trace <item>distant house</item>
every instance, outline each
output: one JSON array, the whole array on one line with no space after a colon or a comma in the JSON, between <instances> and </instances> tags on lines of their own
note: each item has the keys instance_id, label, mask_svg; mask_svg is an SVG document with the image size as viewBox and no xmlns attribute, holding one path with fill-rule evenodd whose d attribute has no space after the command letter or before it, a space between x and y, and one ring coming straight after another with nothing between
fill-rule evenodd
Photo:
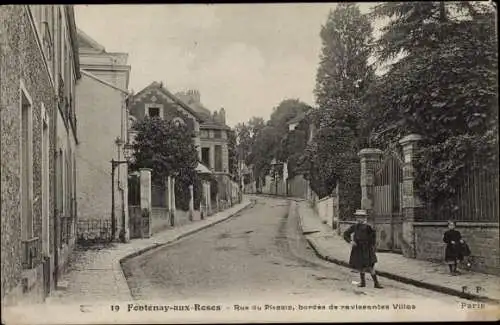
<instances>
[{"instance_id":1,"label":"distant house","mask_svg":"<svg viewBox=\"0 0 500 325\"><path fill-rule=\"evenodd\" d=\"M231 128L226 124L226 113L224 108L220 108L219 110L212 113L202 104L200 94L198 90L188 90L188 91L176 93L176 96L191 107L202 117L202 121L199 126L199 139L201 155L200 158L202 163L210 168L218 182L219 186L218 191L220 200L229 201L231 200L232 187L239 185L231 183L231 177L229 167L229 159L228 144L229 132L232 132Z\"/></svg>"},{"instance_id":2,"label":"distant house","mask_svg":"<svg viewBox=\"0 0 500 325\"><path fill-rule=\"evenodd\" d=\"M199 148L200 144L200 125L203 121L202 116L190 106L169 91L162 83L156 82L152 83L131 97L129 103L129 125L136 121L143 120L146 116L155 117L159 117L165 120L185 124L193 134L195 143ZM131 127L130 132L130 139L131 143L135 137L135 132ZM201 160L201 149L198 149L200 158Z\"/></svg>"},{"instance_id":3,"label":"distant house","mask_svg":"<svg viewBox=\"0 0 500 325\"><path fill-rule=\"evenodd\" d=\"M77 173L77 183L78 193L77 200L79 208L79 223L80 227L78 236L83 239L90 235L88 224L91 220L97 219L101 221L98 228L92 230L102 236L111 236L111 211L112 207L111 174L111 160L124 161L123 147L127 140L127 105L129 78L131 67L127 63L128 53L111 53L82 31L78 29L78 40L81 72L82 78L77 87L77 95L76 100L80 129L79 135L80 143L78 147L79 167ZM115 208L116 222L115 237L123 229L128 236L128 207L127 200L128 194L127 177L128 171L127 164L120 164L117 168L115 174Z\"/></svg>"},{"instance_id":4,"label":"distant house","mask_svg":"<svg viewBox=\"0 0 500 325\"><path fill-rule=\"evenodd\" d=\"M40 303L56 286L58 277L64 270L75 242L75 222L77 215L75 178L77 169L76 148L78 144L77 121L75 110L75 88L80 75L75 19L72 5L2 5L0 9L0 64L1 156L1 296L2 306L23 302Z\"/></svg>"},{"instance_id":5,"label":"distant house","mask_svg":"<svg viewBox=\"0 0 500 325\"><path fill-rule=\"evenodd\" d=\"M287 123L289 128L289 131L293 131L299 124L301 122L306 118L306 114L303 112L302 112L297 115L297 116L293 118Z\"/></svg>"}]
</instances>

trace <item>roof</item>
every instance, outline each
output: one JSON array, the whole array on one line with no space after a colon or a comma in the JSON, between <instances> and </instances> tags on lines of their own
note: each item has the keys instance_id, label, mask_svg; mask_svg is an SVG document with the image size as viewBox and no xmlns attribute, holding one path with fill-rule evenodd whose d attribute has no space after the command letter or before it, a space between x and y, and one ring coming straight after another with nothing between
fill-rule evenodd
<instances>
[{"instance_id":1,"label":"roof","mask_svg":"<svg viewBox=\"0 0 500 325\"><path fill-rule=\"evenodd\" d=\"M306 115L303 111L296 116L287 122L288 125L293 124L299 123L303 120L305 119Z\"/></svg>"},{"instance_id":2,"label":"roof","mask_svg":"<svg viewBox=\"0 0 500 325\"><path fill-rule=\"evenodd\" d=\"M182 93L176 93L177 98L178 98L194 110L203 118L204 122L200 124L200 128L205 129L223 129L228 130L232 128L214 119L212 114L210 110L205 107L201 102L193 101L189 101L189 98L185 97Z\"/></svg>"},{"instance_id":3,"label":"roof","mask_svg":"<svg viewBox=\"0 0 500 325\"><path fill-rule=\"evenodd\" d=\"M128 90L122 89L100 78L89 72L84 69L82 69L81 72L82 74L87 76L105 85L118 91L122 92L126 94L129 94Z\"/></svg>"},{"instance_id":4,"label":"roof","mask_svg":"<svg viewBox=\"0 0 500 325\"><path fill-rule=\"evenodd\" d=\"M197 167L196 168L196 172L200 174L212 174L212 173L209 168L208 168L204 165L202 163L198 163Z\"/></svg>"},{"instance_id":5,"label":"roof","mask_svg":"<svg viewBox=\"0 0 500 325\"><path fill-rule=\"evenodd\" d=\"M177 104L190 113L200 122L204 122L205 120L201 114L185 103L165 88L162 84L155 81L150 84L133 96L137 97L148 90L153 88L158 90L168 97Z\"/></svg>"},{"instance_id":6,"label":"roof","mask_svg":"<svg viewBox=\"0 0 500 325\"><path fill-rule=\"evenodd\" d=\"M85 49L89 49L93 50L97 52L105 52L105 48L84 32L80 29L77 29L78 37L78 44L80 48Z\"/></svg>"},{"instance_id":7,"label":"roof","mask_svg":"<svg viewBox=\"0 0 500 325\"><path fill-rule=\"evenodd\" d=\"M73 5L68 5L64 7L68 10L65 11L67 17L69 28L69 33L72 50L74 54L73 57L75 71L77 79L81 78L80 70L79 57L78 40L76 23L75 22L75 17Z\"/></svg>"},{"instance_id":8,"label":"roof","mask_svg":"<svg viewBox=\"0 0 500 325\"><path fill-rule=\"evenodd\" d=\"M201 124L200 125L200 129L219 129L230 130L232 129L228 126L221 123L215 122L217 121L209 120L211 121L206 121Z\"/></svg>"}]
</instances>

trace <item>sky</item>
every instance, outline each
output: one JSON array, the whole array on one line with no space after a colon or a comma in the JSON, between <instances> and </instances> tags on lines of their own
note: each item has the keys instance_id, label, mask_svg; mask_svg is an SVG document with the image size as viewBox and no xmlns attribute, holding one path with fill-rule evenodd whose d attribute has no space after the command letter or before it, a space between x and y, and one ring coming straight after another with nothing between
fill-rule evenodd
<instances>
[{"instance_id":1,"label":"sky","mask_svg":"<svg viewBox=\"0 0 500 325\"><path fill-rule=\"evenodd\" d=\"M102 5L75 5L76 25L110 52L124 52L129 54L128 64L132 66L129 89L137 92L154 81L162 82L173 93L195 88L200 91L202 103L211 110L225 107L227 124L231 126L247 121L253 116L260 116L267 120L273 109L284 99L297 98L311 105L315 103L313 92L321 48L320 29L326 21L329 11L335 8L335 3L302 4L290 3L286 4L222 4ZM373 3L359 3L360 10L365 13Z\"/></svg>"}]
</instances>

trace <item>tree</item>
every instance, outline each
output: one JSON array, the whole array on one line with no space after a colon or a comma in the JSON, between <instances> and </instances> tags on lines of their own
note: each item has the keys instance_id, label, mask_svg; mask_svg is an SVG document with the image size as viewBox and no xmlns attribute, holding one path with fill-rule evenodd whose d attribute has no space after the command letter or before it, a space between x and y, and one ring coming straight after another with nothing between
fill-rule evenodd
<instances>
[{"instance_id":1,"label":"tree","mask_svg":"<svg viewBox=\"0 0 500 325\"><path fill-rule=\"evenodd\" d=\"M146 117L144 120L136 122L133 127L138 132L133 146L134 152L134 161L131 165L131 170L137 170L140 168L148 168L152 169L152 182L163 185L168 176L177 176L176 187L176 191L179 195L176 198L176 204L183 209L188 209L189 195L188 185L194 185L195 189L195 198L201 195L199 189L197 174L195 170L198 162L198 155L196 147L193 140L193 133L184 125L180 125L157 118L150 118Z\"/></svg>"},{"instance_id":2,"label":"tree","mask_svg":"<svg viewBox=\"0 0 500 325\"><path fill-rule=\"evenodd\" d=\"M338 98L346 100L359 98L374 78L374 69L367 63L372 51L372 27L368 18L361 14L357 5L352 3L338 4L335 10L329 13L326 24L322 26L320 34L323 45L317 75L315 92L318 106L321 109L335 106Z\"/></svg>"},{"instance_id":3,"label":"tree","mask_svg":"<svg viewBox=\"0 0 500 325\"><path fill-rule=\"evenodd\" d=\"M238 175L238 155L237 140L235 131L229 131L228 134L228 160L229 170L230 174L234 177Z\"/></svg>"},{"instance_id":4,"label":"tree","mask_svg":"<svg viewBox=\"0 0 500 325\"><path fill-rule=\"evenodd\" d=\"M313 189L320 197L329 195L337 185L339 181L350 184L359 184L359 175L349 172L353 169L359 168L359 162L354 158L364 142L362 127L366 124L361 120L363 116L361 103L367 90L374 79L374 70L368 62L372 49L372 27L368 18L361 13L355 4L338 4L335 10L329 13L326 24L322 26L320 35L323 45L317 75L315 92L318 108L312 116L313 123L318 127L318 132L314 139L314 143L310 145L301 161L301 169L307 169ZM358 199L353 197L353 201Z\"/></svg>"},{"instance_id":5,"label":"tree","mask_svg":"<svg viewBox=\"0 0 500 325\"><path fill-rule=\"evenodd\" d=\"M442 202L441 207L448 208L445 198L451 198L462 181L459 176L464 167L479 157L483 166L496 164L498 111L497 100L497 72L498 66L495 18L493 10L483 3L465 2L421 2L387 3L376 6L371 14L375 18L387 18L391 19L377 43L377 55L380 62L397 59L389 67L388 72L369 89L367 111L374 113L373 120L377 121L371 140L379 146L383 146L413 131L426 136L417 163L417 184L421 196L428 202Z\"/></svg>"},{"instance_id":6,"label":"tree","mask_svg":"<svg viewBox=\"0 0 500 325\"><path fill-rule=\"evenodd\" d=\"M253 137L252 139L250 153L247 160L249 164L254 164L254 174L262 177L268 173L271 167L270 163L274 158L285 162L293 152L286 152L287 148L284 145L285 138L288 133L288 121L309 111L311 107L297 99L284 99L278 106L274 108L269 120L263 125L263 120L254 118L249 125L252 125ZM296 149L294 153L300 153Z\"/></svg>"}]
</instances>

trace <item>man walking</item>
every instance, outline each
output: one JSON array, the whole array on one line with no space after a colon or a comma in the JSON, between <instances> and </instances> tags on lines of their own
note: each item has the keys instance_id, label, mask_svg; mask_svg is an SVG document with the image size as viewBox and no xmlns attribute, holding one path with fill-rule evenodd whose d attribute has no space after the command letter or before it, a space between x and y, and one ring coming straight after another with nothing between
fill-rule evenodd
<instances>
[{"instance_id":1,"label":"man walking","mask_svg":"<svg viewBox=\"0 0 500 325\"><path fill-rule=\"evenodd\" d=\"M367 222L367 214L356 214L357 223L353 225L343 233L344 240L352 245L349 263L351 267L359 271L360 273L361 283L357 285L361 287L366 287L365 273L369 272L373 279L375 288L383 288L378 281L378 279L374 267L377 260L375 251L376 249L376 232Z\"/></svg>"}]
</instances>

